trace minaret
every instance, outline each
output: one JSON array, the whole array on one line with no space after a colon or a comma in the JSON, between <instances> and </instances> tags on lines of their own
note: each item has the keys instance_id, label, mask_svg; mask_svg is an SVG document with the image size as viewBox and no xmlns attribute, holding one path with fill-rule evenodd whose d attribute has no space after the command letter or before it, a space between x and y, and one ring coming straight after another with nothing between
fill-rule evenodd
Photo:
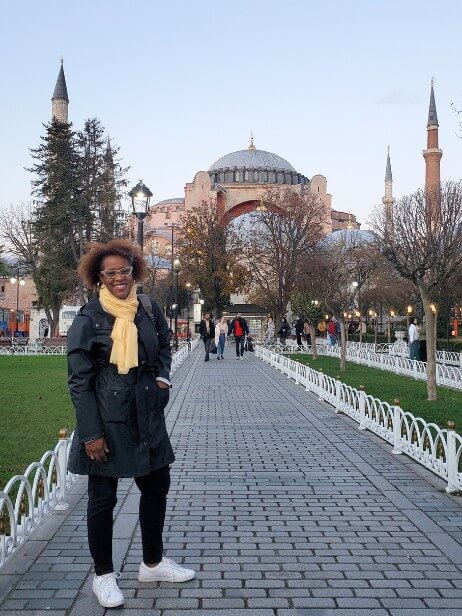
<instances>
[{"instance_id":1,"label":"minaret","mask_svg":"<svg viewBox=\"0 0 462 616\"><path fill-rule=\"evenodd\" d=\"M384 212L385 224L388 230L391 230L393 223L393 207L395 200L393 197L393 183L391 166L390 155L390 148L388 147L386 167L385 182L385 191L383 199L382 197L382 202L384 206Z\"/></svg>"},{"instance_id":2,"label":"minaret","mask_svg":"<svg viewBox=\"0 0 462 616\"><path fill-rule=\"evenodd\" d=\"M57 120L62 123L68 123L68 108L69 102L66 83L63 66L63 61L61 58L61 65L58 77L52 99L52 118Z\"/></svg>"},{"instance_id":3,"label":"minaret","mask_svg":"<svg viewBox=\"0 0 462 616\"><path fill-rule=\"evenodd\" d=\"M438 144L438 122L433 85L433 80L432 78L430 95L429 112L427 126L427 149L423 151L423 156L425 160L426 167L425 182L425 192L429 195L435 195L439 194L440 186L440 161L443 153Z\"/></svg>"}]
</instances>

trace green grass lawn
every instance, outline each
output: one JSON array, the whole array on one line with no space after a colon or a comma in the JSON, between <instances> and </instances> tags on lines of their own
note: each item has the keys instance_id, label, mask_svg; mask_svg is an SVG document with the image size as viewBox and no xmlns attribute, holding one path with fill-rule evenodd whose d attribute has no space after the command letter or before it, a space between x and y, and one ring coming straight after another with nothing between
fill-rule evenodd
<instances>
[{"instance_id":1,"label":"green grass lawn","mask_svg":"<svg viewBox=\"0 0 462 616\"><path fill-rule=\"evenodd\" d=\"M407 377L357 364L348 361L346 372L339 373L339 358L320 356L315 362L310 355L293 355L292 357L316 370L322 369L325 374L335 377L339 374L341 381L356 388L360 385L364 385L366 393L387 402L392 403L395 398L400 399L402 409L410 412L415 416L421 417L430 423L435 423L441 427L446 428L448 419L455 421L457 431L462 435L462 392L440 387L438 389L438 400L433 402L427 401L426 382L412 379Z\"/></svg>"},{"instance_id":2,"label":"green grass lawn","mask_svg":"<svg viewBox=\"0 0 462 616\"><path fill-rule=\"evenodd\" d=\"M70 433L75 426L74 414L67 387L67 365L65 356L28 357L12 357L0 356L0 490L12 476L22 473L30 462L38 461L45 451L54 447L58 440L58 433L61 428L67 428Z\"/></svg>"}]
</instances>

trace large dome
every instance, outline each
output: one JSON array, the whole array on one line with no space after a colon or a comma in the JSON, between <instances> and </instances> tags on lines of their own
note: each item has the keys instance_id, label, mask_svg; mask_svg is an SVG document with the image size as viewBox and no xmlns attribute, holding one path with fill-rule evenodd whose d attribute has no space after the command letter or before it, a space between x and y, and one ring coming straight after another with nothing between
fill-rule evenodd
<instances>
[{"instance_id":1,"label":"large dome","mask_svg":"<svg viewBox=\"0 0 462 616\"><path fill-rule=\"evenodd\" d=\"M239 169L243 168L252 169L256 168L270 170L277 170L295 172L295 170L291 164L281 157L273 153L261 150L251 148L230 153L224 156L217 161L210 167L209 172L215 172L224 169Z\"/></svg>"},{"instance_id":2,"label":"large dome","mask_svg":"<svg viewBox=\"0 0 462 616\"><path fill-rule=\"evenodd\" d=\"M225 184L226 185L237 183L264 184L281 184L290 185L309 184L308 178L296 171L290 163L278 155L266 151L255 149L252 138L250 146L246 149L230 153L222 157L211 166L208 172L213 186Z\"/></svg>"}]
</instances>

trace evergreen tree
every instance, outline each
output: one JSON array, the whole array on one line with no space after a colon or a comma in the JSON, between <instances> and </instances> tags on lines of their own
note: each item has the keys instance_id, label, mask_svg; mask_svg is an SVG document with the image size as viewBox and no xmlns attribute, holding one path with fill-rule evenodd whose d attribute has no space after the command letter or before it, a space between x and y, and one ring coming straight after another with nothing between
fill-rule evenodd
<instances>
[{"instance_id":1,"label":"evergreen tree","mask_svg":"<svg viewBox=\"0 0 462 616\"><path fill-rule=\"evenodd\" d=\"M129 168L122 168L117 159L119 148L111 146L110 140L105 137L105 129L96 117L85 121L83 130L77 133L77 147L79 158L79 172L81 188L81 195L85 210L89 216L84 235L84 243L91 241L97 241L106 242L121 235L124 221L121 215L121 204L122 190L126 187L127 183L124 176Z\"/></svg>"},{"instance_id":2,"label":"evergreen tree","mask_svg":"<svg viewBox=\"0 0 462 616\"><path fill-rule=\"evenodd\" d=\"M46 311L51 327L52 335L57 335L59 324L59 309L66 297L74 294L77 283L75 268L81 253L82 243L82 231L88 219L88 214L85 210L80 196L78 167L79 161L75 145L75 135L70 124L62 123L54 118L49 124L45 125L46 133L41 139L41 144L31 151L35 164L29 169L36 177L32 182L33 194L39 198L39 202L33 214L31 223L35 249L35 261L32 273L37 289L40 306Z\"/></svg>"}]
</instances>

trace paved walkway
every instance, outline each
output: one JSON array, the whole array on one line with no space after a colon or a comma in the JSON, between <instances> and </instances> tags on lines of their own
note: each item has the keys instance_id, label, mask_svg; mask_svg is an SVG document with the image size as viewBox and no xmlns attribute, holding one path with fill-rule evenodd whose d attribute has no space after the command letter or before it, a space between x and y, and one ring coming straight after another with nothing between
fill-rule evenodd
<instances>
[{"instance_id":1,"label":"paved walkway","mask_svg":"<svg viewBox=\"0 0 462 616\"><path fill-rule=\"evenodd\" d=\"M462 612L462 499L445 495L443 483L403 456L392 457L389 447L370 434L359 432L349 418L334 415L332 409L250 354L238 363L228 347L225 361L204 363L202 347L175 373L173 394L167 417L176 453L165 533L167 555L197 569L197 579L182 585L137 583L136 574L141 555L136 489L130 480L121 481L115 526L116 563L122 572L121 585L127 598L125 607L115 613L133 616L266 616L370 615L375 616L460 616ZM0 614L5 615L98 616L105 613L91 593L91 564L86 543L85 512L85 480L80 480L69 497L70 512L51 516L0 574Z\"/></svg>"}]
</instances>

